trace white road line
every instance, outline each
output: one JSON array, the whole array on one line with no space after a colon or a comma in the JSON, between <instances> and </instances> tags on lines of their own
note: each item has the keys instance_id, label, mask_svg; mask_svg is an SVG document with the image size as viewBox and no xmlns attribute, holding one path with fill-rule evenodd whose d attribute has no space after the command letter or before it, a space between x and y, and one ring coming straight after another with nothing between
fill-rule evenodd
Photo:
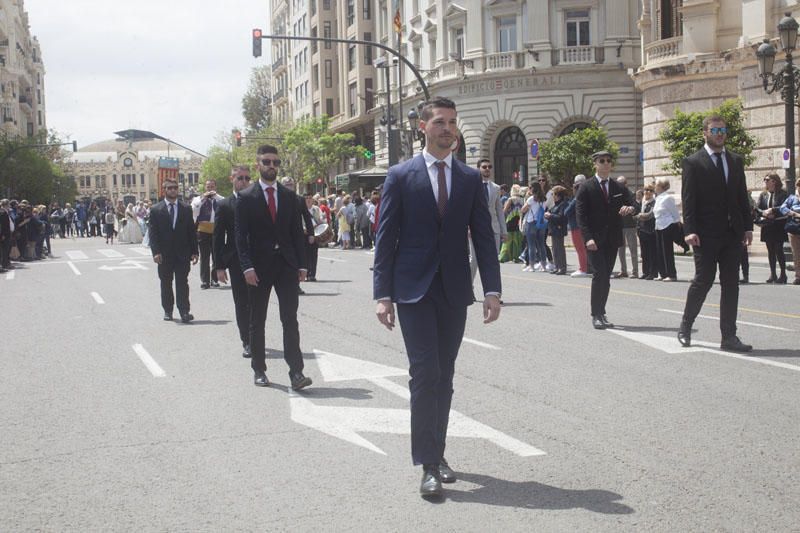
<instances>
[{"instance_id":1,"label":"white road line","mask_svg":"<svg viewBox=\"0 0 800 533\"><path fill-rule=\"evenodd\" d=\"M737 319L737 324L739 324L781 331L791 332L796 330L781 327L768 325L738 320ZM677 311L664 309L657 309L661 312L679 315L684 314L680 311ZM701 314L697 317L706 319L720 321L719 317L716 317L708 315L703 315Z\"/></svg>"},{"instance_id":2,"label":"white road line","mask_svg":"<svg viewBox=\"0 0 800 533\"><path fill-rule=\"evenodd\" d=\"M99 253L107 258L118 258L125 257L125 255L115 250L107 249L97 249L98 253Z\"/></svg>"},{"instance_id":3,"label":"white road line","mask_svg":"<svg viewBox=\"0 0 800 533\"><path fill-rule=\"evenodd\" d=\"M469 343L485 348L495 350L501 350L501 348L497 346L479 341L465 337L463 337L462 341Z\"/></svg>"},{"instance_id":4,"label":"white road line","mask_svg":"<svg viewBox=\"0 0 800 533\"><path fill-rule=\"evenodd\" d=\"M140 248L136 247L138 248L132 248L131 250L136 253L143 256L151 256L152 254L150 248Z\"/></svg>"},{"instance_id":5,"label":"white road line","mask_svg":"<svg viewBox=\"0 0 800 533\"><path fill-rule=\"evenodd\" d=\"M141 344L134 344L132 348L154 377L165 377L166 375L164 371L146 350Z\"/></svg>"},{"instance_id":6,"label":"white road line","mask_svg":"<svg viewBox=\"0 0 800 533\"><path fill-rule=\"evenodd\" d=\"M88 257L83 251L75 250L70 250L65 252L66 255L72 260L83 260L88 259Z\"/></svg>"},{"instance_id":7,"label":"white road line","mask_svg":"<svg viewBox=\"0 0 800 533\"><path fill-rule=\"evenodd\" d=\"M101 296L96 292L92 292L90 293L94 300L99 304L105 304L105 302Z\"/></svg>"},{"instance_id":8,"label":"white road line","mask_svg":"<svg viewBox=\"0 0 800 533\"><path fill-rule=\"evenodd\" d=\"M81 273L72 261L67 261L67 264L72 270L75 274L75 275L79 276L82 274Z\"/></svg>"},{"instance_id":9,"label":"white road line","mask_svg":"<svg viewBox=\"0 0 800 533\"><path fill-rule=\"evenodd\" d=\"M7 272L6 276L6 280L13 280L15 277L15 270L11 270Z\"/></svg>"}]
</instances>

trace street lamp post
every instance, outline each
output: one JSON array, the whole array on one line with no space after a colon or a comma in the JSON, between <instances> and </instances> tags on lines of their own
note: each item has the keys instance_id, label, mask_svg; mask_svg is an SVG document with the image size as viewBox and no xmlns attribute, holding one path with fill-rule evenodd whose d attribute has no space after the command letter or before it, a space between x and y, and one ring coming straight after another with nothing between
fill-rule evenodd
<instances>
[{"instance_id":1,"label":"street lamp post","mask_svg":"<svg viewBox=\"0 0 800 533\"><path fill-rule=\"evenodd\" d=\"M785 63L782 69L777 73L773 73L774 62L777 51L767 38L756 51L758 62L759 74L762 79L764 89L769 95L780 90L781 97L785 104L785 131L786 147L789 151L789 167L786 172L786 185L787 191L793 191L796 177L795 160L795 123L794 114L796 96L800 90L800 69L794 66L792 54L797 42L799 24L788 11L778 24L781 47L785 55Z\"/></svg>"}]
</instances>

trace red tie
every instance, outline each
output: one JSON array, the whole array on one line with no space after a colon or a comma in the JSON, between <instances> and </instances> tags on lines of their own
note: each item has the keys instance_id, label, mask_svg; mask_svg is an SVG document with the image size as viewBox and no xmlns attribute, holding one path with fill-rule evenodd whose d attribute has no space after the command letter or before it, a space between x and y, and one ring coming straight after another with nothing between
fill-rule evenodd
<instances>
[{"instance_id":1,"label":"red tie","mask_svg":"<svg viewBox=\"0 0 800 533\"><path fill-rule=\"evenodd\" d=\"M442 161L438 161L434 164L438 167L438 195L437 204L440 217L443 217L446 211L448 200L445 170L446 163Z\"/></svg>"},{"instance_id":2,"label":"red tie","mask_svg":"<svg viewBox=\"0 0 800 533\"><path fill-rule=\"evenodd\" d=\"M601 188L603 192L605 202L608 203L607 179L605 180L601 180Z\"/></svg>"},{"instance_id":3,"label":"red tie","mask_svg":"<svg viewBox=\"0 0 800 533\"><path fill-rule=\"evenodd\" d=\"M266 188L267 196L267 200L270 216L274 224L276 221L276 208L274 194L274 188L270 187Z\"/></svg>"}]
</instances>

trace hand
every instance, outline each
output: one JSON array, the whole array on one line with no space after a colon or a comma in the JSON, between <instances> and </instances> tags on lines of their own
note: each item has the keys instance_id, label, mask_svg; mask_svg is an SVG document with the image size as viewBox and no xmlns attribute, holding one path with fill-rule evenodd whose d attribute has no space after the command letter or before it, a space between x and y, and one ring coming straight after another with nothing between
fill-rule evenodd
<instances>
[{"instance_id":1,"label":"hand","mask_svg":"<svg viewBox=\"0 0 800 533\"><path fill-rule=\"evenodd\" d=\"M498 319L500 312L501 306L499 298L497 295L485 295L483 305L484 324L490 323Z\"/></svg>"},{"instance_id":2,"label":"hand","mask_svg":"<svg viewBox=\"0 0 800 533\"><path fill-rule=\"evenodd\" d=\"M191 257L191 263L193 264L197 264L198 260L198 255L194 254Z\"/></svg>"},{"instance_id":3,"label":"hand","mask_svg":"<svg viewBox=\"0 0 800 533\"><path fill-rule=\"evenodd\" d=\"M690 234L685 236L684 240L688 245L693 246L700 246L700 240L698 235L696 234ZM752 237L752 232L751 235Z\"/></svg>"},{"instance_id":4,"label":"hand","mask_svg":"<svg viewBox=\"0 0 800 533\"><path fill-rule=\"evenodd\" d=\"M390 300L382 300L377 302L376 310L376 314L380 323L384 325L387 329L392 330L395 324L395 312L393 304Z\"/></svg>"},{"instance_id":5,"label":"hand","mask_svg":"<svg viewBox=\"0 0 800 533\"><path fill-rule=\"evenodd\" d=\"M309 244L314 244L315 240L315 239L314 235L310 235L307 237L308 243Z\"/></svg>"},{"instance_id":6,"label":"hand","mask_svg":"<svg viewBox=\"0 0 800 533\"><path fill-rule=\"evenodd\" d=\"M307 270L303 269L299 269L298 272L298 280L301 282L306 281L307 277Z\"/></svg>"},{"instance_id":7,"label":"hand","mask_svg":"<svg viewBox=\"0 0 800 533\"><path fill-rule=\"evenodd\" d=\"M594 239L590 239L590 240L586 242L586 246L587 250L592 251L597 251L598 248L596 243L595 243Z\"/></svg>"},{"instance_id":8,"label":"hand","mask_svg":"<svg viewBox=\"0 0 800 533\"><path fill-rule=\"evenodd\" d=\"M751 231L746 231L744 235L743 242L744 246L750 246L752 242L753 236L753 232Z\"/></svg>"},{"instance_id":9,"label":"hand","mask_svg":"<svg viewBox=\"0 0 800 533\"><path fill-rule=\"evenodd\" d=\"M222 269L218 269L216 270L217 274L217 280L221 283L225 283L226 285L228 281L227 276L226 270Z\"/></svg>"},{"instance_id":10,"label":"hand","mask_svg":"<svg viewBox=\"0 0 800 533\"><path fill-rule=\"evenodd\" d=\"M549 220L551 218L552 214L549 212L545 212L544 217L545 219Z\"/></svg>"},{"instance_id":11,"label":"hand","mask_svg":"<svg viewBox=\"0 0 800 533\"><path fill-rule=\"evenodd\" d=\"M502 242L507 242L508 240L508 235L506 234L504 234L500 236L501 243Z\"/></svg>"},{"instance_id":12,"label":"hand","mask_svg":"<svg viewBox=\"0 0 800 533\"><path fill-rule=\"evenodd\" d=\"M251 286L258 286L259 280L255 270L251 270L244 272L244 275L246 283Z\"/></svg>"},{"instance_id":13,"label":"hand","mask_svg":"<svg viewBox=\"0 0 800 533\"><path fill-rule=\"evenodd\" d=\"M619 211L620 216L625 216L634 213L635 209L633 206L623 206Z\"/></svg>"},{"instance_id":14,"label":"hand","mask_svg":"<svg viewBox=\"0 0 800 533\"><path fill-rule=\"evenodd\" d=\"M157 264L162 264L162 255L160 254L155 254L153 257L154 262Z\"/></svg>"}]
</instances>

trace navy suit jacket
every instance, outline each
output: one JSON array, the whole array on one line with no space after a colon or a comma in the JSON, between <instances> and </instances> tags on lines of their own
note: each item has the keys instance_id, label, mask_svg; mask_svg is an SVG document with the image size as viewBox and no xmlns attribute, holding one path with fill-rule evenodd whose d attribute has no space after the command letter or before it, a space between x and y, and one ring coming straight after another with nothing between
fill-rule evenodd
<instances>
[{"instance_id":1,"label":"navy suit jacket","mask_svg":"<svg viewBox=\"0 0 800 533\"><path fill-rule=\"evenodd\" d=\"M500 270L486 197L478 171L453 158L451 190L445 215L440 217L424 157L420 154L413 158L389 169L382 192L374 261L373 290L375 299L387 297L398 303L416 303L426 294L437 271L440 270L446 298L452 306L467 306L473 302L472 285L469 263L468 229L472 236L484 292L501 292Z\"/></svg>"}]
</instances>

